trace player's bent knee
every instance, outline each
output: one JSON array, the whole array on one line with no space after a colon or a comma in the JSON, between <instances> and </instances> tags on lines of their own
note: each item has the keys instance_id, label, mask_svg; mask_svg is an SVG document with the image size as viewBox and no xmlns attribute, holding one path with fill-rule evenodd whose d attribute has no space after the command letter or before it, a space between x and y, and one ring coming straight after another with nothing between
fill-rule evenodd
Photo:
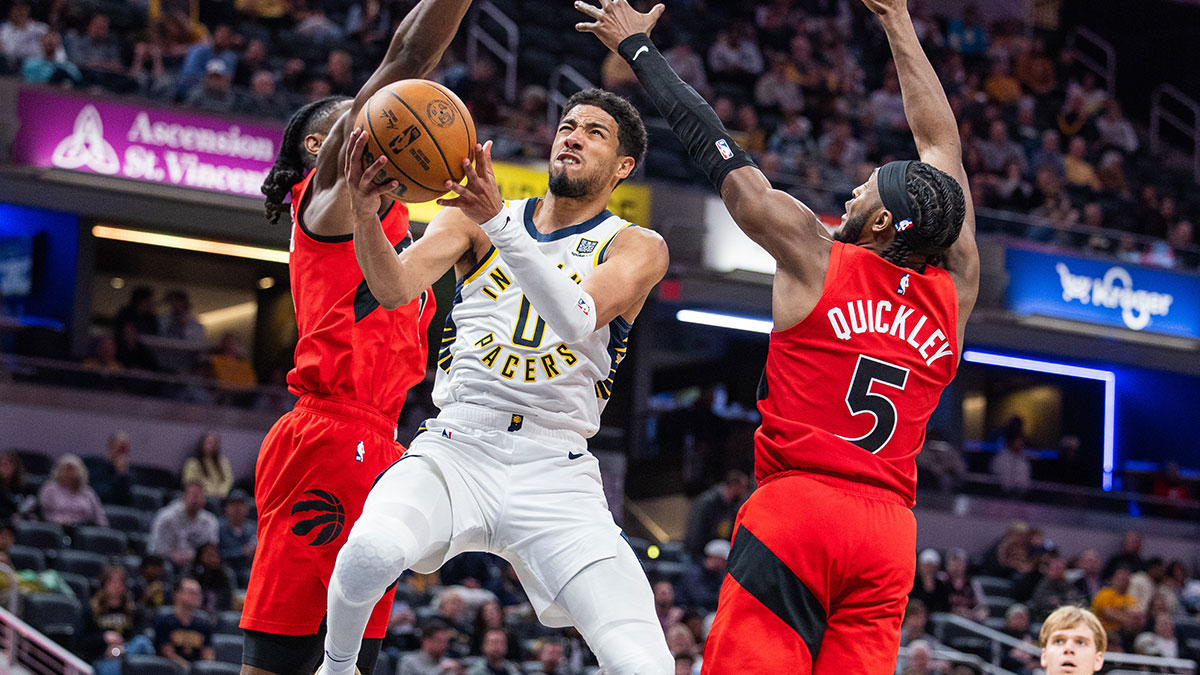
<instances>
[{"instance_id":1,"label":"player's bent knee","mask_svg":"<svg viewBox=\"0 0 1200 675\"><path fill-rule=\"evenodd\" d=\"M605 665L604 670L605 675L673 675L675 671L674 661L671 657L670 653L664 650L654 650L640 649L619 660Z\"/></svg>"},{"instance_id":2,"label":"player's bent knee","mask_svg":"<svg viewBox=\"0 0 1200 675\"><path fill-rule=\"evenodd\" d=\"M352 603L376 602L387 587L407 568L411 554L403 542L411 540L411 536L406 537L399 533L387 534L376 532L356 532L352 533L338 555L334 571L334 577L344 599Z\"/></svg>"}]
</instances>

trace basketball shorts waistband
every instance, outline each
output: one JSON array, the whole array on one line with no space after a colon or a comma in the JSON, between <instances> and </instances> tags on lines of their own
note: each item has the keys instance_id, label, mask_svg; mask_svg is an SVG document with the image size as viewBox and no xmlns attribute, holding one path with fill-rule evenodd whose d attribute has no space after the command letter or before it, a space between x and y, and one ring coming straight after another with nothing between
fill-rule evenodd
<instances>
[{"instance_id":1,"label":"basketball shorts waistband","mask_svg":"<svg viewBox=\"0 0 1200 675\"><path fill-rule=\"evenodd\" d=\"M465 422L487 428L519 434L566 441L576 443L586 443L586 439L578 432L549 426L532 415L506 412L466 403L452 403L443 408L436 418L440 420Z\"/></svg>"},{"instance_id":2,"label":"basketball shorts waistband","mask_svg":"<svg viewBox=\"0 0 1200 675\"><path fill-rule=\"evenodd\" d=\"M311 394L304 394L295 405L293 410L310 412L317 415L344 420L363 425L388 438L395 439L397 423L377 409L363 403L349 399Z\"/></svg>"}]
</instances>

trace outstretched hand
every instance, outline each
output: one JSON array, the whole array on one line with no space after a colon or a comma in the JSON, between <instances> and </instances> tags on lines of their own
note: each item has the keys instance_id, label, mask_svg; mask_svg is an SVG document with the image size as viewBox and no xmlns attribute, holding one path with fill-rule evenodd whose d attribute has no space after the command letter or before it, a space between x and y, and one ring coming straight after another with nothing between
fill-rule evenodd
<instances>
[{"instance_id":1,"label":"outstretched hand","mask_svg":"<svg viewBox=\"0 0 1200 675\"><path fill-rule=\"evenodd\" d=\"M581 0L576 0L574 4L575 8L593 19L593 21L577 23L575 27L577 31L594 33L611 51L616 52L620 43L627 37L640 33L648 35L665 9L663 4L657 4L647 13L640 13L631 6L627 0L599 0L601 7L596 7Z\"/></svg>"},{"instance_id":2,"label":"outstretched hand","mask_svg":"<svg viewBox=\"0 0 1200 675\"><path fill-rule=\"evenodd\" d=\"M468 218L479 224L485 223L497 215L504 206L499 191L492 166L491 156L492 140L481 146L477 144L475 149L476 165L472 166L470 158L464 158L463 166L467 179L466 184L460 184L447 180L444 185L447 190L456 193L458 197L438 199L436 203L442 206L459 208Z\"/></svg>"},{"instance_id":3,"label":"outstretched hand","mask_svg":"<svg viewBox=\"0 0 1200 675\"><path fill-rule=\"evenodd\" d=\"M364 167L363 153L367 145L367 133L361 128L357 128L351 133L344 160L344 173L350 197L352 211L356 222L376 218L381 207L383 195L397 188L399 183L393 179L381 184L374 180L386 165L388 160L386 156L377 157L369 166Z\"/></svg>"},{"instance_id":4,"label":"outstretched hand","mask_svg":"<svg viewBox=\"0 0 1200 675\"><path fill-rule=\"evenodd\" d=\"M872 12L882 17L891 13L898 13L907 11L907 0L863 0L864 5Z\"/></svg>"}]
</instances>

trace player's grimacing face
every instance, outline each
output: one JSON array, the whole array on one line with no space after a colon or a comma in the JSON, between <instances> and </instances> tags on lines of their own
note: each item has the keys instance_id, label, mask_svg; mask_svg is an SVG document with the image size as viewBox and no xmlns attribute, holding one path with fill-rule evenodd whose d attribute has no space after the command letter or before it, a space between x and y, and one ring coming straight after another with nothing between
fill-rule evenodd
<instances>
[{"instance_id":1,"label":"player's grimacing face","mask_svg":"<svg viewBox=\"0 0 1200 675\"><path fill-rule=\"evenodd\" d=\"M852 199L845 203L845 213L842 218L842 224L834 233L833 237L837 241L849 244L857 244L862 231L870 218L880 205L878 196L877 181L878 170L876 169L867 182L854 189Z\"/></svg>"},{"instance_id":2,"label":"player's grimacing face","mask_svg":"<svg viewBox=\"0 0 1200 675\"><path fill-rule=\"evenodd\" d=\"M560 121L552 147L549 168L551 192L559 196L577 198L593 194L604 188L614 176L617 169L619 154L618 125L615 119L599 107L581 104L566 112Z\"/></svg>"},{"instance_id":3,"label":"player's grimacing face","mask_svg":"<svg viewBox=\"0 0 1200 675\"><path fill-rule=\"evenodd\" d=\"M1089 674L1100 670L1104 660L1102 651L1098 653L1092 630L1082 624L1071 628L1056 630L1048 636L1046 643L1043 647L1040 662L1048 675L1064 675Z\"/></svg>"}]
</instances>

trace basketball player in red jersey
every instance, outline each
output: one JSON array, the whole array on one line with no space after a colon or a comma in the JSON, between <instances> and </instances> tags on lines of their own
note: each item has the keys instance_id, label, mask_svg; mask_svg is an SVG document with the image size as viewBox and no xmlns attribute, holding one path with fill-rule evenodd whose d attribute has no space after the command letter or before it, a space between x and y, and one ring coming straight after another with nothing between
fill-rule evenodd
<instances>
[{"instance_id":1,"label":"basketball player in red jersey","mask_svg":"<svg viewBox=\"0 0 1200 675\"><path fill-rule=\"evenodd\" d=\"M431 292L389 312L373 297L356 263L353 239L354 222L341 162L358 111L377 90L397 80L424 76L434 67L455 34L471 0L421 0L400 23L379 66L354 98L330 97L302 107L287 124L278 158L263 185L268 220L276 223L284 211L283 199L290 194L292 221L290 276L299 334L294 367L287 379L290 390L301 397L295 408L276 423L264 440L256 466L256 497L260 543L255 556L240 626L245 630L242 675L313 673L322 659L327 588L336 557L361 509L374 479L403 454L395 438L396 423L408 389L423 379L427 355L426 330L434 312ZM378 603L367 628L359 668L364 673L372 673L392 604L391 592ZM386 201L379 213L388 241L399 250L412 242L406 206Z\"/></svg>"},{"instance_id":2,"label":"basketball player in red jersey","mask_svg":"<svg viewBox=\"0 0 1200 675\"><path fill-rule=\"evenodd\" d=\"M661 4L642 15L623 0L603 0L601 9L577 1L575 5L592 19L576 27L593 33L629 62L652 100L717 189L739 228L776 258L772 333L760 396L761 427L755 435L758 487L739 513L716 618L706 644L703 672L707 675L761 673L882 674L894 672L903 608L914 577L916 456L922 445L926 423L957 367L965 324L977 296L979 268L974 223L955 120L940 84L917 39L904 0L863 0L882 20L898 70L906 113L921 160L883 165L853 192L841 227L831 241L812 211L789 195L775 189L729 136L709 106L674 74L647 35L663 9Z\"/></svg>"}]
</instances>

